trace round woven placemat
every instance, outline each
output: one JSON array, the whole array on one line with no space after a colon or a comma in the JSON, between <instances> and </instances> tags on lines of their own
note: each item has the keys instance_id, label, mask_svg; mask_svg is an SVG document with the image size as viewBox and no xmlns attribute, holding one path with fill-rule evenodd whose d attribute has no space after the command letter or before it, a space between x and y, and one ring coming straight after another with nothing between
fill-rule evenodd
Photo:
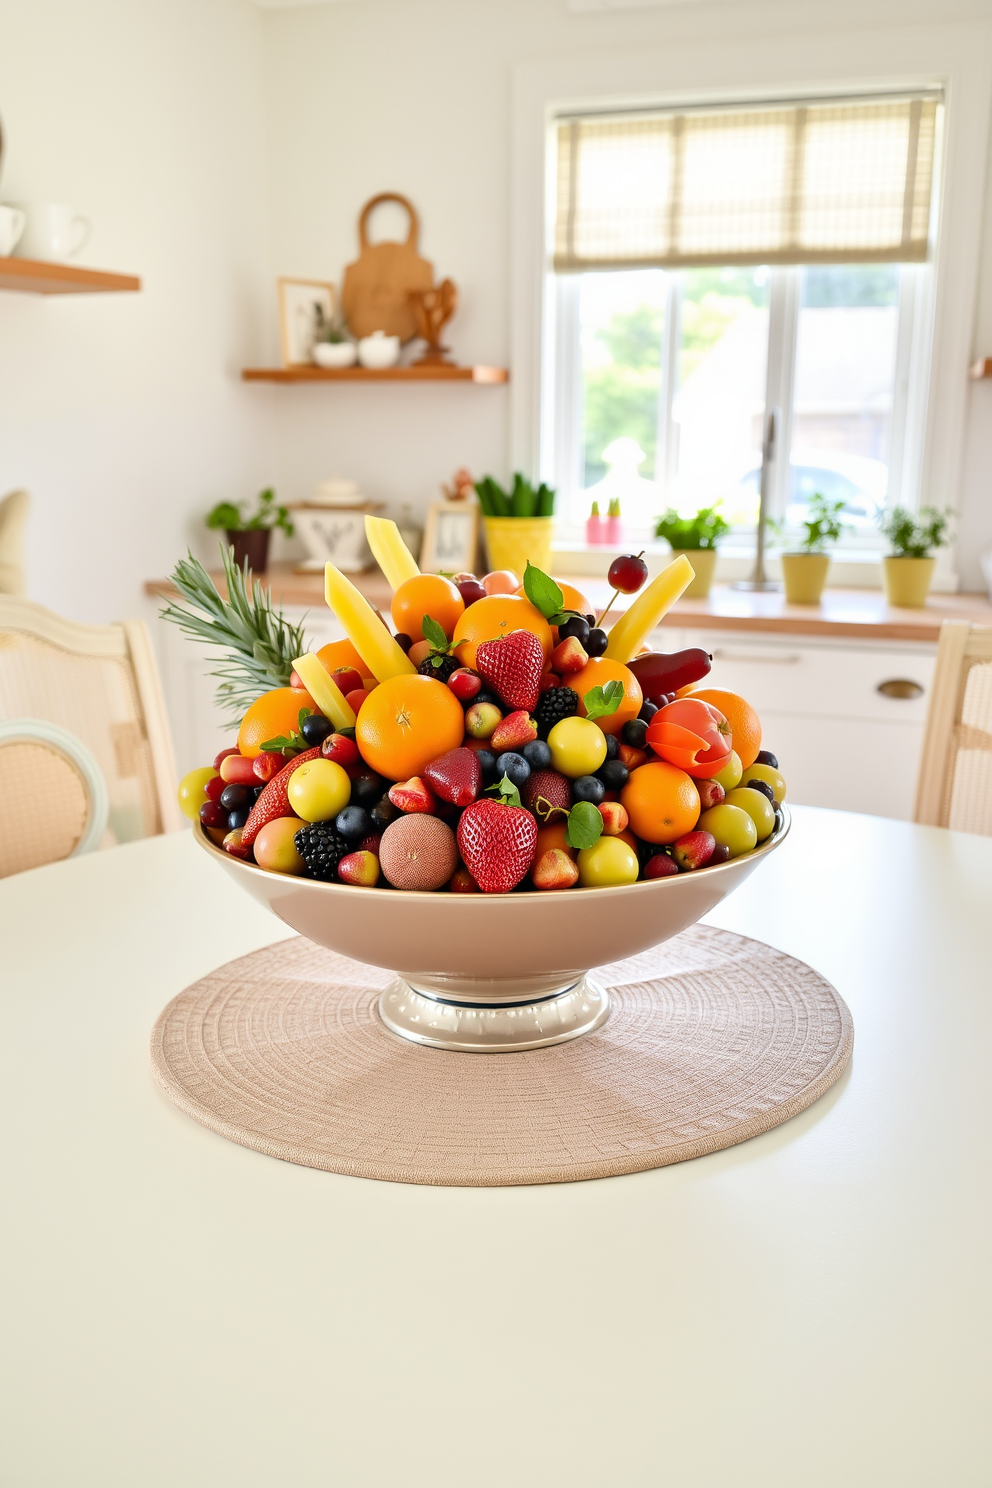
<instances>
[{"instance_id":1,"label":"round woven placemat","mask_svg":"<svg viewBox=\"0 0 992 1488\"><path fill-rule=\"evenodd\" d=\"M443 1051L411 1044L385 1029L375 1005L392 974L336 955L303 939L286 941L225 965L183 992L165 1008L152 1033L152 1062L157 1079L179 1107L204 1125L244 1146L288 1161L354 1176L420 1184L494 1186L568 1181L620 1175L681 1161L741 1142L800 1113L829 1088L850 1060L854 1030L847 1007L828 982L808 966L762 943L700 925L649 952L597 970L596 977L610 989L612 1010L603 1028L571 1042L537 1051L491 1055Z\"/></svg>"}]
</instances>

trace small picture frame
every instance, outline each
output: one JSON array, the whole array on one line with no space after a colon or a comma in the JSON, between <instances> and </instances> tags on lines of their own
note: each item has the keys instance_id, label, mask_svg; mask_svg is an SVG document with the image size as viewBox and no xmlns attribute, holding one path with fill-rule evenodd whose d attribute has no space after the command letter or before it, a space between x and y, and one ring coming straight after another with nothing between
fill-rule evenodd
<instances>
[{"instance_id":1,"label":"small picture frame","mask_svg":"<svg viewBox=\"0 0 992 1488\"><path fill-rule=\"evenodd\" d=\"M287 368L311 365L313 347L323 329L333 323L336 311L336 290L332 283L285 278L279 278L278 283L281 346L283 365Z\"/></svg>"},{"instance_id":2,"label":"small picture frame","mask_svg":"<svg viewBox=\"0 0 992 1488\"><path fill-rule=\"evenodd\" d=\"M423 571L438 573L474 572L477 558L479 527L479 510L475 502L459 502L431 503L427 512L420 566Z\"/></svg>"}]
</instances>

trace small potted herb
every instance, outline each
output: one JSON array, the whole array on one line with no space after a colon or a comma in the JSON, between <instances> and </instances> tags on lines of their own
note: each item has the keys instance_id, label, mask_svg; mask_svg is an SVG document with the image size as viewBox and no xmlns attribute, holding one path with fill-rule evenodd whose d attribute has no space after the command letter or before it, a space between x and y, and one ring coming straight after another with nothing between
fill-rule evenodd
<instances>
[{"instance_id":1,"label":"small potted herb","mask_svg":"<svg viewBox=\"0 0 992 1488\"><path fill-rule=\"evenodd\" d=\"M475 484L475 488L483 515L487 550L491 570L510 570L522 576L529 561L546 572L550 568L555 491L542 482L536 487L518 471L508 492L488 475Z\"/></svg>"},{"instance_id":2,"label":"small potted herb","mask_svg":"<svg viewBox=\"0 0 992 1488\"><path fill-rule=\"evenodd\" d=\"M897 506L883 516L880 522L881 533L890 541L893 553L883 558L884 581L888 604L902 608L919 608L925 605L931 582L935 563L934 550L946 545L950 539L948 528L952 513L946 509L942 511L930 506L921 507L916 515L904 508Z\"/></svg>"},{"instance_id":3,"label":"small potted herb","mask_svg":"<svg viewBox=\"0 0 992 1488\"><path fill-rule=\"evenodd\" d=\"M321 311L311 355L315 363L324 369L341 369L351 367L357 359L357 349L354 341L350 339L343 323L338 319L326 320Z\"/></svg>"},{"instance_id":4,"label":"small potted herb","mask_svg":"<svg viewBox=\"0 0 992 1488\"><path fill-rule=\"evenodd\" d=\"M240 569L246 564L256 573L265 573L267 566L271 530L277 527L290 537L294 530L286 507L277 503L274 489L268 488L259 493L257 508L251 516L246 517L239 506L230 502L219 502L206 517L205 524L210 530L224 530L229 545L234 549L235 561Z\"/></svg>"},{"instance_id":5,"label":"small potted herb","mask_svg":"<svg viewBox=\"0 0 992 1488\"><path fill-rule=\"evenodd\" d=\"M801 524L803 535L798 550L781 554L781 560L786 602L794 604L820 604L826 581L831 557L825 550L828 543L836 543L845 525L839 519L845 503L841 500L829 500L818 492L810 497L807 507L807 519Z\"/></svg>"},{"instance_id":6,"label":"small potted herb","mask_svg":"<svg viewBox=\"0 0 992 1488\"><path fill-rule=\"evenodd\" d=\"M700 509L690 516L683 518L673 507L666 510L657 521L656 535L666 540L671 546L673 558L683 553L688 557L696 576L685 592L686 597L707 598L712 584L717 554L716 544L731 528L714 506Z\"/></svg>"}]
</instances>

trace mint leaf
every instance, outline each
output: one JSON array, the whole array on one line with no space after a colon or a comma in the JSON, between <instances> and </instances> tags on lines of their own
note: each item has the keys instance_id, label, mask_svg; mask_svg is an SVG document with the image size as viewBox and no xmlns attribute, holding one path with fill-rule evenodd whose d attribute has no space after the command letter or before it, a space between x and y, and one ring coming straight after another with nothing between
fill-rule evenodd
<instances>
[{"instance_id":1,"label":"mint leaf","mask_svg":"<svg viewBox=\"0 0 992 1488\"><path fill-rule=\"evenodd\" d=\"M449 650L449 641L442 626L428 615L424 615L422 619L422 630L424 638L431 646L434 651L447 654Z\"/></svg>"},{"instance_id":2,"label":"mint leaf","mask_svg":"<svg viewBox=\"0 0 992 1488\"><path fill-rule=\"evenodd\" d=\"M487 788L487 791L495 793L502 804L518 807L522 805L520 794L517 788L505 773L501 781Z\"/></svg>"},{"instance_id":3,"label":"mint leaf","mask_svg":"<svg viewBox=\"0 0 992 1488\"><path fill-rule=\"evenodd\" d=\"M562 591L555 581L527 560L523 583L526 596L547 620L563 610L564 598Z\"/></svg>"},{"instance_id":4,"label":"mint leaf","mask_svg":"<svg viewBox=\"0 0 992 1488\"><path fill-rule=\"evenodd\" d=\"M583 697L587 717L591 719L608 716L615 713L623 700L624 692L623 684L616 678L607 683L605 687L599 686L591 689Z\"/></svg>"},{"instance_id":5,"label":"mint leaf","mask_svg":"<svg viewBox=\"0 0 992 1488\"><path fill-rule=\"evenodd\" d=\"M602 815L596 806L586 800L574 805L569 813L566 828L566 840L571 847L578 849L591 847L601 836L604 824Z\"/></svg>"}]
</instances>

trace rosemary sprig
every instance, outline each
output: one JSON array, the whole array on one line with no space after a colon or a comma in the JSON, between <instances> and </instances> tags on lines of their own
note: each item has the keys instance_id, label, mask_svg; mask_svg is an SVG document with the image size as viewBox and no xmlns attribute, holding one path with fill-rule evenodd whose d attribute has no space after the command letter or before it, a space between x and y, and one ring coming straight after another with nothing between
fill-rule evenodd
<instances>
[{"instance_id":1,"label":"rosemary sprig","mask_svg":"<svg viewBox=\"0 0 992 1488\"><path fill-rule=\"evenodd\" d=\"M291 625L279 609L273 609L269 594L258 580L251 582L248 564L242 571L234 562L232 549L223 544L220 551L229 599L223 598L205 569L191 554L178 562L171 579L184 605L170 603L161 610L161 617L176 624L187 637L223 648L223 654L207 657L218 664L211 674L219 679L216 700L220 707L239 717L262 692L289 685L294 659L307 649L302 626Z\"/></svg>"}]
</instances>

